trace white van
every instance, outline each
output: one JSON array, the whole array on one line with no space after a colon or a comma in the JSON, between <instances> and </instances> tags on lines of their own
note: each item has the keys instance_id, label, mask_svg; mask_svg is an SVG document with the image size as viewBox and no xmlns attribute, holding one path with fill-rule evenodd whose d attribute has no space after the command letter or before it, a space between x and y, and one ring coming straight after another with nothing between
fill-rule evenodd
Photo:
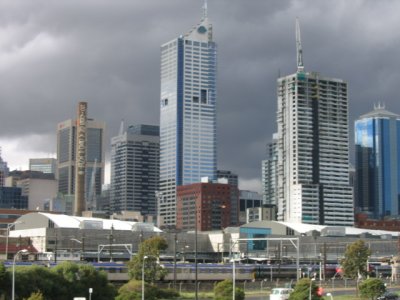
<instances>
[{"instance_id":1,"label":"white van","mask_svg":"<svg viewBox=\"0 0 400 300\"><path fill-rule=\"evenodd\" d=\"M270 295L270 300L285 300L289 299L290 293L294 290L290 288L273 288Z\"/></svg>"}]
</instances>

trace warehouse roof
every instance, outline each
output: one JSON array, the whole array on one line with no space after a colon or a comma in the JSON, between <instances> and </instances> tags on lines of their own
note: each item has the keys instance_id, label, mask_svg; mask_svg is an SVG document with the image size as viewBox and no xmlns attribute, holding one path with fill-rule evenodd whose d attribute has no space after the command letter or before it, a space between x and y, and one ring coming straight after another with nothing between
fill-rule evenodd
<instances>
[{"instance_id":1,"label":"warehouse roof","mask_svg":"<svg viewBox=\"0 0 400 300\"><path fill-rule=\"evenodd\" d=\"M87 229L97 229L110 230L112 226L114 230L144 231L149 232L162 232L160 229L149 223L135 222L118 220L97 218L72 216L60 214L56 214L39 212L31 213L21 216L16 222L15 229L25 229L49 227Z\"/></svg>"}]
</instances>

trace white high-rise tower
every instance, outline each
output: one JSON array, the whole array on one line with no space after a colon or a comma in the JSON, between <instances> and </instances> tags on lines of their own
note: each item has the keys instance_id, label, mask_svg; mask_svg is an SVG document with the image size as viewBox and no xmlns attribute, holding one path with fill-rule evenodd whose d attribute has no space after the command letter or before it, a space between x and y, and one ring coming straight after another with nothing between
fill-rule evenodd
<instances>
[{"instance_id":1,"label":"white high-rise tower","mask_svg":"<svg viewBox=\"0 0 400 300\"><path fill-rule=\"evenodd\" d=\"M297 72L278 79L278 113L277 117L278 129L278 220L283 221L330 225L349 226L353 225L354 220L353 199L353 191L349 183L348 91L347 83L342 80L324 77L317 73L304 71L299 24L297 20L296 27L297 61Z\"/></svg>"},{"instance_id":2,"label":"white high-rise tower","mask_svg":"<svg viewBox=\"0 0 400 300\"><path fill-rule=\"evenodd\" d=\"M205 3L201 22L193 28L190 32L162 45L161 50L161 87L160 110L160 189L158 193L158 213L165 225L176 225L176 186L200 182L202 177L208 177L215 180L217 167L216 130L216 70L217 66L216 59L217 54L216 45L212 37L212 27L208 20L206 3Z\"/></svg>"}]
</instances>

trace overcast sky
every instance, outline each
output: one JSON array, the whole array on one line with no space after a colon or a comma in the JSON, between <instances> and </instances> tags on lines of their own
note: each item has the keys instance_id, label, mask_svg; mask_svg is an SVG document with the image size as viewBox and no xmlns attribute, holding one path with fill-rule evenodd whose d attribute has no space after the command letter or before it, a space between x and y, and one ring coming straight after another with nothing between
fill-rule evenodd
<instances>
[{"instance_id":1,"label":"overcast sky","mask_svg":"<svg viewBox=\"0 0 400 300\"><path fill-rule=\"evenodd\" d=\"M107 122L107 152L109 152L109 139L118 132L121 119L127 124L159 124L160 64L160 45L188 31L200 21L203 0L118 0L114 1L92 0L66 0L52 1L0 0L0 143L3 159L7 161L11 169L27 169L29 158L56 156L56 126L58 122L74 117L78 101L84 100L89 103L89 117ZM290 74L296 71L295 18L300 19L305 71L317 71L326 76L345 79L349 84L350 128L356 117L373 109L374 103L383 102L390 111L400 113L400 99L398 91L400 83L400 1L390 0L375 1L347 0L323 1L247 0L208 0L209 18L213 25L214 38L218 45L218 137L219 169L227 169L239 174L242 188L259 190L260 186L261 160L265 158L265 148L276 128L276 78L280 75ZM351 144L355 141L351 132Z\"/></svg>"}]
</instances>

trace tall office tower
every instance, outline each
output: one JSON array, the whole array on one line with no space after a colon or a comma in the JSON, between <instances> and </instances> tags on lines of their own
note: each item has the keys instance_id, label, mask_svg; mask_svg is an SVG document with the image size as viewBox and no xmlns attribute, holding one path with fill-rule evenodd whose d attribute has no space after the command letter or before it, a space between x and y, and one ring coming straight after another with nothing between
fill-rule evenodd
<instances>
[{"instance_id":1,"label":"tall office tower","mask_svg":"<svg viewBox=\"0 0 400 300\"><path fill-rule=\"evenodd\" d=\"M216 178L217 162L216 129L216 88L217 48L212 36L212 27L208 20L206 5L201 22L193 28L190 32L162 45L161 50L161 84L160 117L160 189L158 195L158 213L164 225L176 225L176 186L185 185L200 182L202 177Z\"/></svg>"},{"instance_id":2,"label":"tall office tower","mask_svg":"<svg viewBox=\"0 0 400 300\"><path fill-rule=\"evenodd\" d=\"M373 111L359 117L355 122L356 167L356 208L360 211L369 213L372 218L381 218L385 216L399 216L400 182L400 116L388 111L382 106L376 106Z\"/></svg>"},{"instance_id":3,"label":"tall office tower","mask_svg":"<svg viewBox=\"0 0 400 300\"><path fill-rule=\"evenodd\" d=\"M1 146L0 148L0 187L4 186L6 177L8 176L9 168L8 170L7 162L6 162L2 159L1 150Z\"/></svg>"},{"instance_id":4,"label":"tall office tower","mask_svg":"<svg viewBox=\"0 0 400 300\"><path fill-rule=\"evenodd\" d=\"M137 211L144 215L150 215L155 216L157 211L156 191L158 190L159 172L159 126L145 125L130 125L125 132L122 127L118 136L112 138L111 143L111 212L132 211Z\"/></svg>"},{"instance_id":5,"label":"tall office tower","mask_svg":"<svg viewBox=\"0 0 400 300\"><path fill-rule=\"evenodd\" d=\"M262 161L262 186L263 204L271 204L276 205L277 201L277 172L278 156L278 152L277 143L278 137L277 133L274 133L272 142L267 145L267 159Z\"/></svg>"},{"instance_id":6,"label":"tall office tower","mask_svg":"<svg viewBox=\"0 0 400 300\"><path fill-rule=\"evenodd\" d=\"M297 72L277 79L278 109L277 114L278 136L278 221L284 221L325 225L352 226L354 221L353 202L353 191L349 183L349 145L348 122L348 94L347 83L340 79L324 77L317 73L304 71L299 25L297 20L296 25L297 55Z\"/></svg>"},{"instance_id":7,"label":"tall office tower","mask_svg":"<svg viewBox=\"0 0 400 300\"><path fill-rule=\"evenodd\" d=\"M57 160L54 158L32 158L30 159L29 160L29 170L34 171L38 171L42 172L46 174L56 174L57 166Z\"/></svg>"},{"instance_id":8,"label":"tall office tower","mask_svg":"<svg viewBox=\"0 0 400 300\"><path fill-rule=\"evenodd\" d=\"M57 129L57 151L58 167L57 165L59 183L58 188L59 193L66 195L75 195L75 189L77 174L77 164L79 163L82 169L84 163L84 191L85 203L80 205L74 209L90 210L95 209L95 198L101 194L101 187L104 181L105 152L104 143L104 139L105 123L88 118L85 123L86 134L86 138L83 144L83 134L78 141L77 120L69 120L59 123ZM82 150L84 150L85 154L82 158ZM80 157L77 154L79 149Z\"/></svg>"}]
</instances>

